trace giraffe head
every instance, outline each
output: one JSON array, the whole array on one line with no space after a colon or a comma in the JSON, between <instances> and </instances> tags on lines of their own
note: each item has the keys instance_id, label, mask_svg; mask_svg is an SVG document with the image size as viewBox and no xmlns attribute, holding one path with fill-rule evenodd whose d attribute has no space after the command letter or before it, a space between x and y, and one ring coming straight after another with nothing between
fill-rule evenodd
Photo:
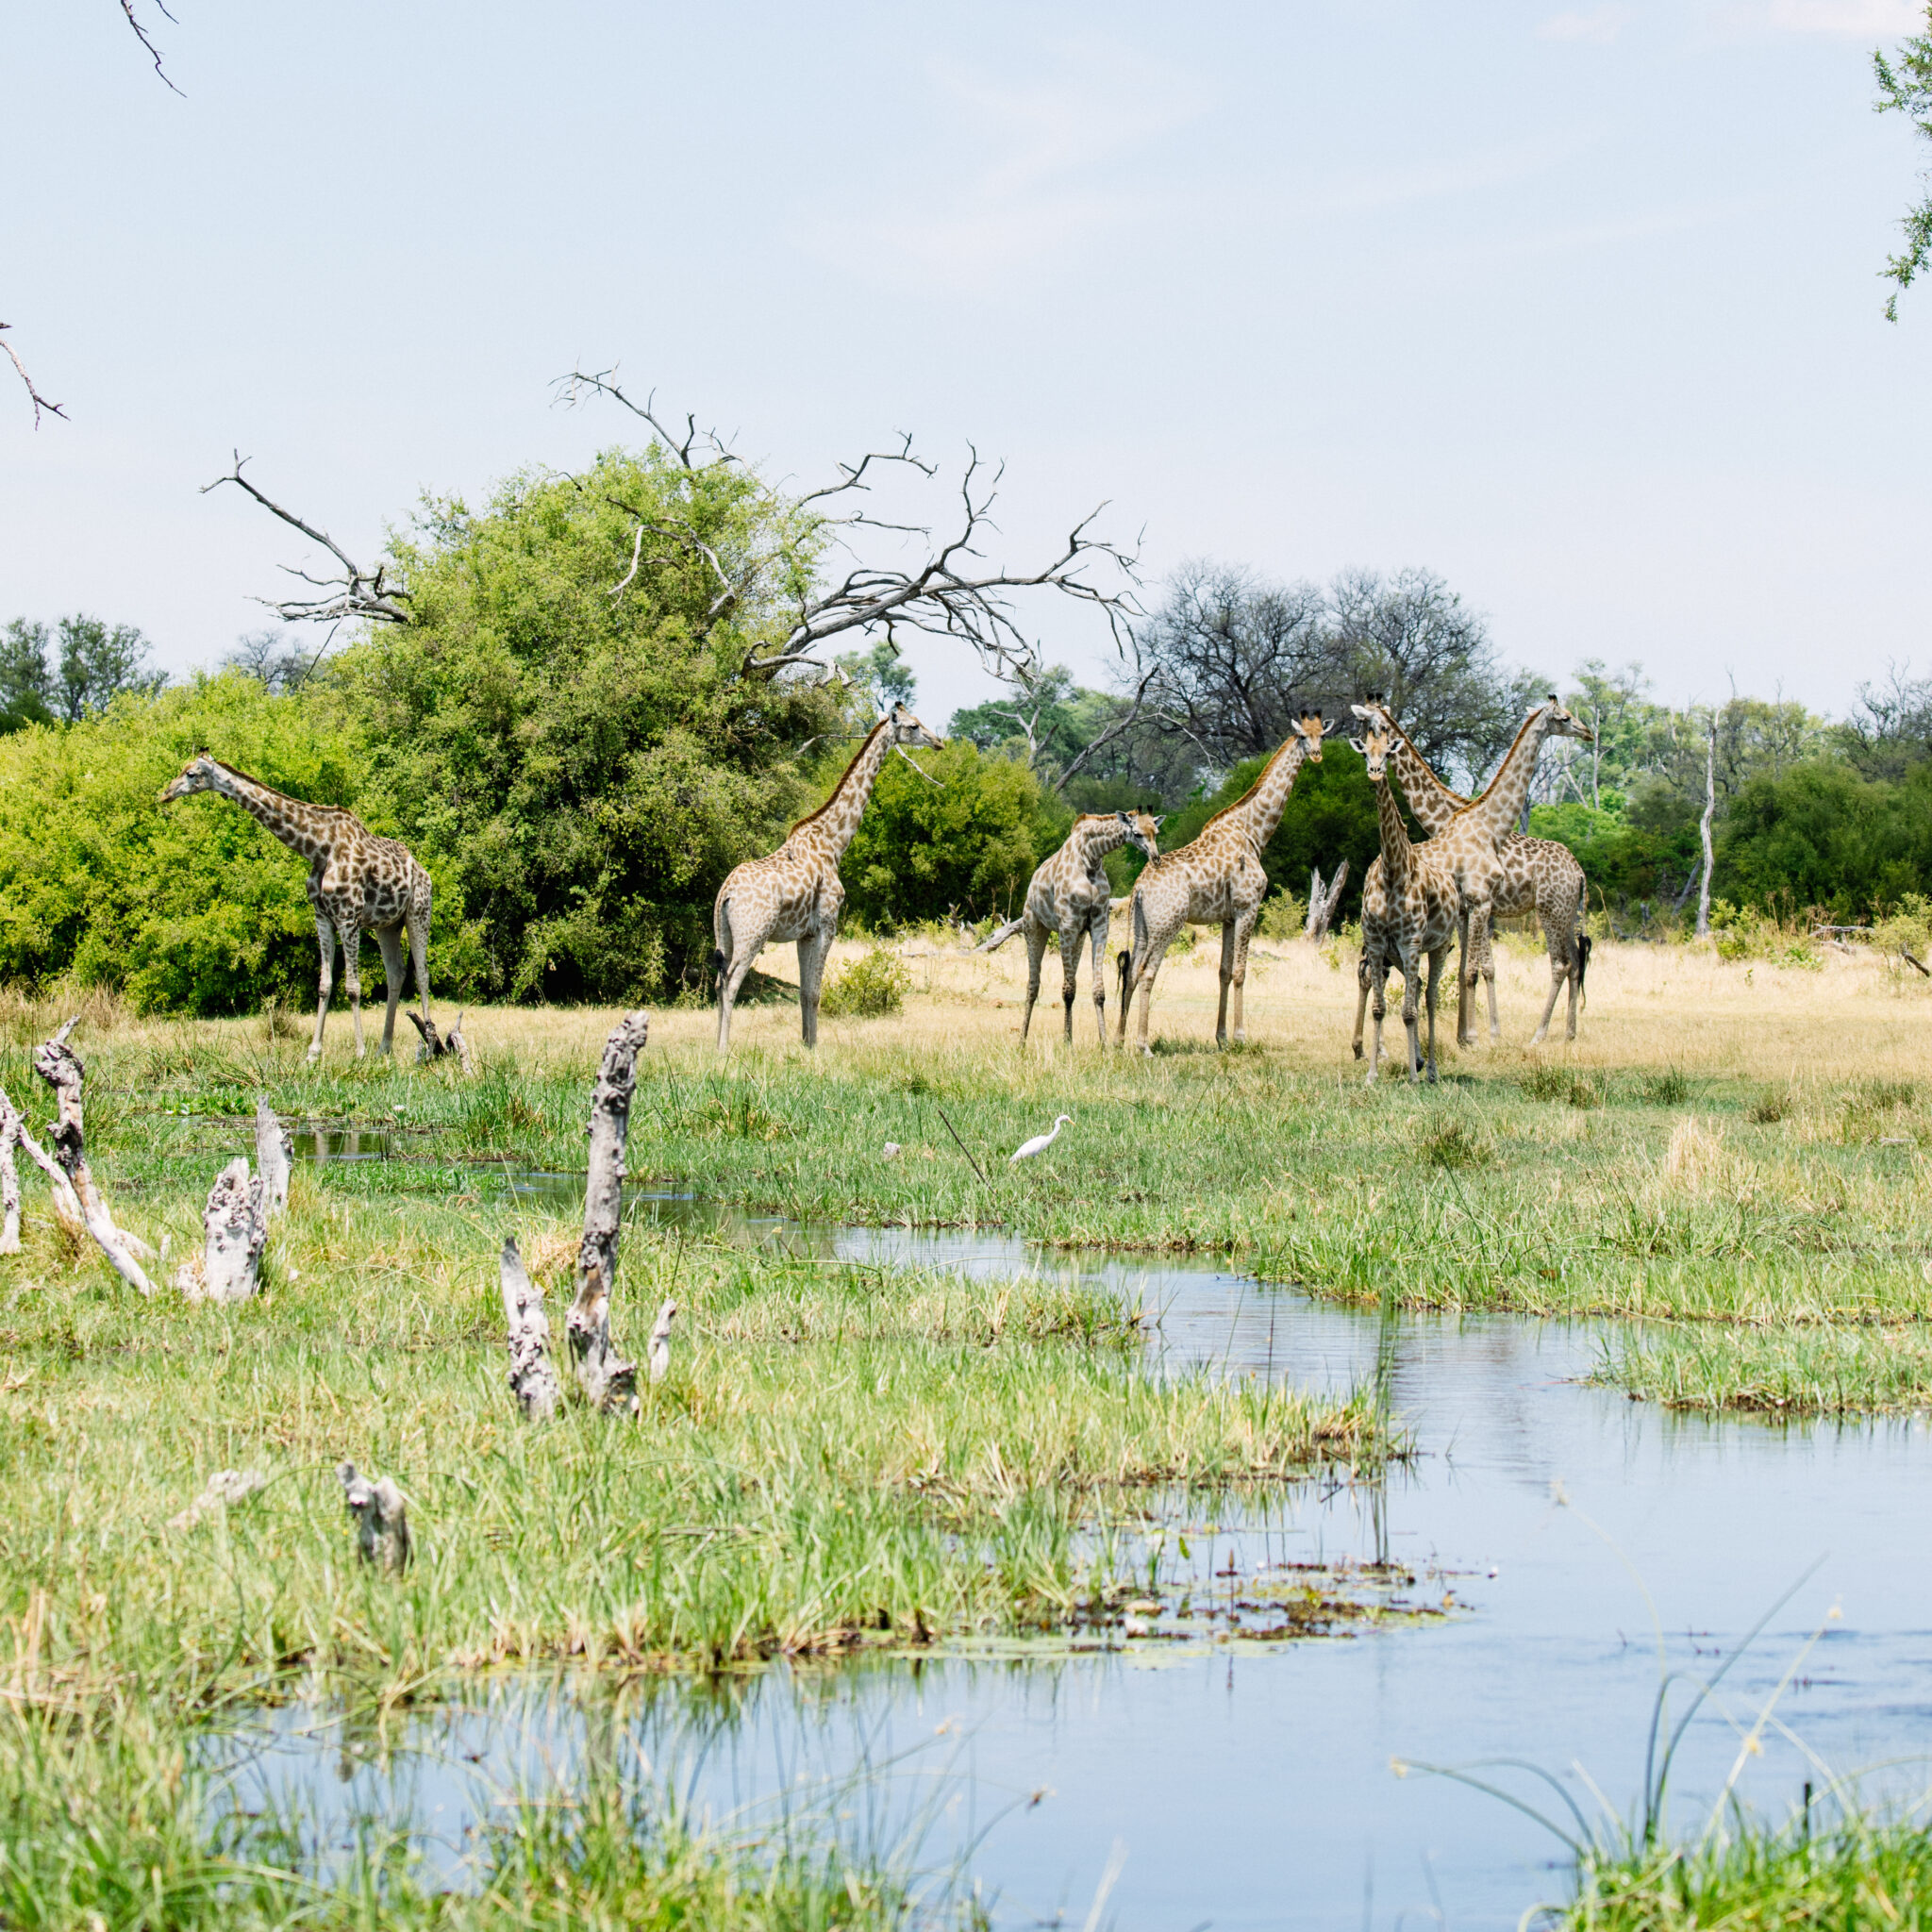
<instances>
[{"instance_id":1,"label":"giraffe head","mask_svg":"<svg viewBox=\"0 0 1932 1932\"><path fill-rule=\"evenodd\" d=\"M1377 724L1391 735L1395 729L1393 714L1381 692L1370 692L1365 703L1354 703L1351 708L1355 716L1373 725Z\"/></svg>"},{"instance_id":2,"label":"giraffe head","mask_svg":"<svg viewBox=\"0 0 1932 1932\"><path fill-rule=\"evenodd\" d=\"M1127 829L1126 841L1140 849L1150 861L1158 857L1158 833L1162 817L1142 811L1133 812L1124 810L1116 814Z\"/></svg>"},{"instance_id":3,"label":"giraffe head","mask_svg":"<svg viewBox=\"0 0 1932 1932\"><path fill-rule=\"evenodd\" d=\"M197 792L218 789L220 765L203 749L188 760L180 773L160 793L158 802L165 803Z\"/></svg>"},{"instance_id":4,"label":"giraffe head","mask_svg":"<svg viewBox=\"0 0 1932 1932\"><path fill-rule=\"evenodd\" d=\"M1572 737L1592 744L1595 741L1593 731L1562 705L1554 691L1536 709L1546 714L1548 735Z\"/></svg>"},{"instance_id":5,"label":"giraffe head","mask_svg":"<svg viewBox=\"0 0 1932 1932\"><path fill-rule=\"evenodd\" d=\"M903 703L894 703L887 716L891 743L895 746L914 746L934 749L944 748L944 740L932 733Z\"/></svg>"},{"instance_id":6,"label":"giraffe head","mask_svg":"<svg viewBox=\"0 0 1932 1932\"><path fill-rule=\"evenodd\" d=\"M1354 747L1364 758L1368 775L1372 782L1383 779L1387 776L1389 756L1393 743L1393 731L1375 710L1357 706L1355 710L1368 722L1363 740L1352 741Z\"/></svg>"},{"instance_id":7,"label":"giraffe head","mask_svg":"<svg viewBox=\"0 0 1932 1932\"><path fill-rule=\"evenodd\" d=\"M1317 709L1300 712L1296 720L1295 730L1304 745L1307 762L1321 763L1323 741L1325 728L1321 714Z\"/></svg>"}]
</instances>

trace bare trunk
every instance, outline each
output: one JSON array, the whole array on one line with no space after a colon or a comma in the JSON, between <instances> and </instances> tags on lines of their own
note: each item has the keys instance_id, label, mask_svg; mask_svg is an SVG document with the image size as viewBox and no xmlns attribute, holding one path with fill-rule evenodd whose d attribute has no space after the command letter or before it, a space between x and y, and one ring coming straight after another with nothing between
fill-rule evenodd
<instances>
[{"instance_id":1,"label":"bare trunk","mask_svg":"<svg viewBox=\"0 0 1932 1932\"><path fill-rule=\"evenodd\" d=\"M567 1319L567 1333L580 1385L586 1396L600 1407L636 1412L640 1406L636 1390L637 1365L618 1356L610 1339L610 1305L616 1280L628 1110L635 1084L637 1057L648 1040L648 1016L640 1009L621 1021L607 1042L591 1101L584 1226L575 1276L576 1294Z\"/></svg>"},{"instance_id":2,"label":"bare trunk","mask_svg":"<svg viewBox=\"0 0 1932 1932\"><path fill-rule=\"evenodd\" d=\"M411 1552L405 1499L392 1478L359 1475L352 1463L346 1461L339 1466L338 1474L344 1488L346 1505L357 1526L358 1552L363 1561L379 1564L386 1574L398 1574L407 1567Z\"/></svg>"},{"instance_id":3,"label":"bare trunk","mask_svg":"<svg viewBox=\"0 0 1932 1932\"><path fill-rule=\"evenodd\" d=\"M1345 858L1340 863L1327 887L1324 888L1318 867L1312 871L1309 905L1305 928L1306 937L1317 943L1324 938L1333 918L1348 875L1349 862Z\"/></svg>"},{"instance_id":4,"label":"bare trunk","mask_svg":"<svg viewBox=\"0 0 1932 1932\"><path fill-rule=\"evenodd\" d=\"M4 1093L0 1091L0 1253L20 1253L21 1195L13 1151L21 1123L18 1115Z\"/></svg>"},{"instance_id":5,"label":"bare trunk","mask_svg":"<svg viewBox=\"0 0 1932 1932\"><path fill-rule=\"evenodd\" d=\"M256 1167L265 1191L265 1219L286 1210L291 1173L291 1143L270 1106L266 1094L258 1098L256 1118Z\"/></svg>"},{"instance_id":6,"label":"bare trunk","mask_svg":"<svg viewBox=\"0 0 1932 1932\"><path fill-rule=\"evenodd\" d=\"M668 1374L670 1362L669 1338L673 1322L677 1312L677 1305L674 1299L666 1298L661 1304L650 1335L647 1357L649 1380L654 1386L662 1382Z\"/></svg>"},{"instance_id":7,"label":"bare trunk","mask_svg":"<svg viewBox=\"0 0 1932 1932\"><path fill-rule=\"evenodd\" d=\"M64 1174L34 1138L4 1091L0 1090L0 1105L13 1117L12 1142L23 1150L48 1178L58 1217L74 1234L87 1233L87 1224L79 1200Z\"/></svg>"},{"instance_id":8,"label":"bare trunk","mask_svg":"<svg viewBox=\"0 0 1932 1932\"><path fill-rule=\"evenodd\" d=\"M1716 724L1714 717L1709 724L1707 747L1707 799L1701 822L1703 863L1696 924L1696 937L1705 938L1709 934L1710 886L1713 862L1711 824L1714 810L1714 764L1716 739Z\"/></svg>"},{"instance_id":9,"label":"bare trunk","mask_svg":"<svg viewBox=\"0 0 1932 1932\"><path fill-rule=\"evenodd\" d=\"M76 1020L70 1019L34 1055L35 1071L56 1091L57 1122L52 1137L55 1156L75 1195L86 1226L118 1273L143 1295L151 1296L155 1289L136 1258L137 1251L153 1256L145 1242L117 1227L96 1190L85 1157L83 1106L84 1065L65 1041ZM22 1141L32 1155L36 1150L23 1131Z\"/></svg>"},{"instance_id":10,"label":"bare trunk","mask_svg":"<svg viewBox=\"0 0 1932 1932\"><path fill-rule=\"evenodd\" d=\"M557 1412L563 1394L549 1355L550 1331L542 1293L526 1274L514 1237L506 1238L500 1262L501 1288L508 1320L510 1364L509 1383L524 1413L533 1420L547 1420Z\"/></svg>"},{"instance_id":11,"label":"bare trunk","mask_svg":"<svg viewBox=\"0 0 1932 1932\"><path fill-rule=\"evenodd\" d=\"M190 1265L177 1272L175 1282L189 1300L231 1305L252 1298L258 1291L258 1267L267 1238L269 1213L267 1189L262 1175L250 1176L247 1157L239 1155L222 1170L212 1188L204 1211L205 1249L198 1268Z\"/></svg>"}]
</instances>

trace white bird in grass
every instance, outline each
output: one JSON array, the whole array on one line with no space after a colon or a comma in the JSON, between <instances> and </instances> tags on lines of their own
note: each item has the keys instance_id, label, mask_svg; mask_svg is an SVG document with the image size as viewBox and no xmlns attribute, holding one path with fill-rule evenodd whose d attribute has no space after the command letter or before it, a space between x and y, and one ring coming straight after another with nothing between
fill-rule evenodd
<instances>
[{"instance_id":1,"label":"white bird in grass","mask_svg":"<svg viewBox=\"0 0 1932 1932\"><path fill-rule=\"evenodd\" d=\"M1021 1145L1009 1158L1009 1165L1016 1164L1042 1153L1053 1144L1063 1125L1071 1123L1072 1117L1062 1114L1058 1116L1051 1131L1032 1138Z\"/></svg>"}]
</instances>

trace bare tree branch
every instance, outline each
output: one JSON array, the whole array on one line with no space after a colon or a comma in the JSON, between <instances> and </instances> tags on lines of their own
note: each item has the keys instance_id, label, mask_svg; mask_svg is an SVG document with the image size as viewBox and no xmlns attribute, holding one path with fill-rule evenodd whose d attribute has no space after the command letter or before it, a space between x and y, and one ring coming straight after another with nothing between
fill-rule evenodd
<instances>
[{"instance_id":1,"label":"bare tree branch","mask_svg":"<svg viewBox=\"0 0 1932 1932\"><path fill-rule=\"evenodd\" d=\"M693 461L691 452L701 440L710 445L713 463L731 463L741 461L713 430L697 431L693 413L687 413L686 434L681 440L666 427L655 412L655 390L641 406L625 393L614 380L615 367L591 374L576 370L554 382L560 402L575 408L587 392L606 394L649 424L668 450L676 457L682 467L691 472L706 466Z\"/></svg>"},{"instance_id":2,"label":"bare tree branch","mask_svg":"<svg viewBox=\"0 0 1932 1932\"><path fill-rule=\"evenodd\" d=\"M136 36L152 58L155 70L168 87L179 96L186 97L164 71L161 54L151 40L133 10L132 0L120 0L122 10ZM178 24L161 0L155 0L161 14L173 24Z\"/></svg>"},{"instance_id":3,"label":"bare tree branch","mask_svg":"<svg viewBox=\"0 0 1932 1932\"><path fill-rule=\"evenodd\" d=\"M1158 675L1158 666L1141 668L1136 646L1136 666L1141 673L1126 713L1099 734L1074 758L1060 774L1052 790L1058 793L1092 757L1132 728L1140 721L1147 694Z\"/></svg>"},{"instance_id":4,"label":"bare tree branch","mask_svg":"<svg viewBox=\"0 0 1932 1932\"><path fill-rule=\"evenodd\" d=\"M0 351L6 354L27 390L34 411L34 427L38 430L42 411L68 420L63 407L45 398L38 391L26 369L9 343L0 341ZM10 325L0 322L0 332L6 331Z\"/></svg>"},{"instance_id":5,"label":"bare tree branch","mask_svg":"<svg viewBox=\"0 0 1932 1932\"><path fill-rule=\"evenodd\" d=\"M393 564L381 558L372 572L356 563L326 532L308 523L265 495L242 473L245 460L236 451L233 471L201 489L204 495L225 484L235 484L268 511L330 552L342 566L341 575L321 578L284 565L287 573L333 595L310 599L254 600L275 611L286 622L338 622L354 617L401 625L408 622L408 591L387 580Z\"/></svg>"}]
</instances>

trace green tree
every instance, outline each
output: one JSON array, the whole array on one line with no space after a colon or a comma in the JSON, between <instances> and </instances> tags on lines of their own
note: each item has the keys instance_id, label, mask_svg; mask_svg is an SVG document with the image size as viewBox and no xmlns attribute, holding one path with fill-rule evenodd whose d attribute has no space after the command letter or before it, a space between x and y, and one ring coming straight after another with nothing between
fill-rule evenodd
<instances>
[{"instance_id":1,"label":"green tree","mask_svg":"<svg viewBox=\"0 0 1932 1932\"><path fill-rule=\"evenodd\" d=\"M52 701L60 715L69 724L100 713L122 692L152 694L166 686L166 675L152 667L148 642L137 626L108 624L81 612L58 620L58 664L52 678Z\"/></svg>"},{"instance_id":2,"label":"green tree","mask_svg":"<svg viewBox=\"0 0 1932 1932\"><path fill-rule=\"evenodd\" d=\"M690 470L656 445L643 456L608 451L581 476L521 473L475 513L459 499L426 500L412 535L391 546L408 586L408 623L376 625L336 663L332 682L366 727L373 750L372 788L421 859L461 898L465 955L480 961L480 991L521 998L628 1000L698 979L710 948L709 913L716 888L732 864L773 844L806 799L798 756L813 739L845 728L840 688L746 668L755 652L784 637L811 562L811 531L788 523L788 507L743 465L723 462Z\"/></svg>"},{"instance_id":3,"label":"green tree","mask_svg":"<svg viewBox=\"0 0 1932 1932\"><path fill-rule=\"evenodd\" d=\"M942 751L917 754L918 771L903 759L888 759L841 868L850 911L874 928L944 916L955 908L962 917L1011 916L1038 863L1064 839L1074 812L1044 793L1037 775L1017 760L983 753L969 741L955 740Z\"/></svg>"},{"instance_id":4,"label":"green tree","mask_svg":"<svg viewBox=\"0 0 1932 1932\"><path fill-rule=\"evenodd\" d=\"M45 625L16 617L0 633L0 734L17 730L30 724L52 723L53 678L48 662L48 632Z\"/></svg>"},{"instance_id":5,"label":"green tree","mask_svg":"<svg viewBox=\"0 0 1932 1932\"><path fill-rule=\"evenodd\" d=\"M1921 136L1932 142L1932 3L1926 8L1927 33L1904 41L1893 61L1880 50L1873 55L1879 91L1876 110L1902 112ZM1887 319L1896 322L1898 297L1932 261L1932 191L1904 217L1906 245L1902 253L1889 259L1885 275L1895 286L1887 303Z\"/></svg>"}]
</instances>

